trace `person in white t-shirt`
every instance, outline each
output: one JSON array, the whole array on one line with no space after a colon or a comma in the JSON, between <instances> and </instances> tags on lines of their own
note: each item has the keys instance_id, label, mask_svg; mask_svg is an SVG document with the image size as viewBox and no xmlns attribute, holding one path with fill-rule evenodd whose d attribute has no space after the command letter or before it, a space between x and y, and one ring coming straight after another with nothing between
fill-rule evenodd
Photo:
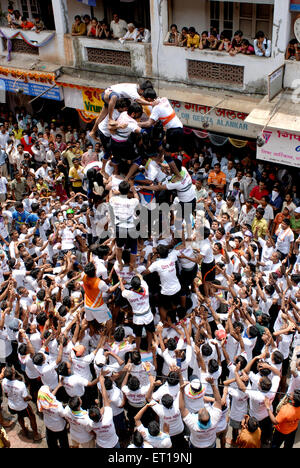
<instances>
[{"instance_id":1,"label":"person in white t-shirt","mask_svg":"<svg viewBox=\"0 0 300 468\"><path fill-rule=\"evenodd\" d=\"M142 274L145 275L150 273L157 272L160 278L161 288L159 302L159 310L162 321L166 320L167 311L174 307L176 307L179 303L181 295L181 285L178 278L176 268L176 262L180 251L172 250L171 252L166 245L159 244L156 249L156 254L153 258L160 257L150 265Z\"/></svg>"},{"instance_id":2,"label":"person in white t-shirt","mask_svg":"<svg viewBox=\"0 0 300 468\"><path fill-rule=\"evenodd\" d=\"M150 401L153 403L152 410L159 416L161 429L163 429L164 422L169 425L169 434L172 442L172 446L180 449L187 448L188 445L184 437L184 425L182 420L181 413L179 407L179 395L174 399L170 394L165 394L162 398L160 404L154 400Z\"/></svg>"},{"instance_id":3,"label":"person in white t-shirt","mask_svg":"<svg viewBox=\"0 0 300 468\"><path fill-rule=\"evenodd\" d=\"M149 442L153 448L164 448L164 449L173 447L171 439L169 433L169 424L164 421L162 431L160 428L160 424L156 421L150 421L147 428L145 428L141 421L142 418L147 409L158 404L156 402L152 402L147 404L136 414L135 419L135 424L137 429L143 436L145 441Z\"/></svg>"},{"instance_id":4,"label":"person in white t-shirt","mask_svg":"<svg viewBox=\"0 0 300 468\"><path fill-rule=\"evenodd\" d=\"M291 255L293 251L294 239L294 234L291 228L290 227L290 220L286 217L282 222L280 226L278 228L275 233L277 237L276 246L276 250L280 252L284 258L289 255L290 256Z\"/></svg>"},{"instance_id":5,"label":"person in white t-shirt","mask_svg":"<svg viewBox=\"0 0 300 468\"><path fill-rule=\"evenodd\" d=\"M16 372L14 367L8 367L3 369L0 378L2 381L2 389L8 400L8 408L10 413L17 416L24 435L28 436L28 430L25 424L24 418L29 418L31 427L33 432L33 437L36 442L43 438L38 432L36 418L31 407L28 402L32 399L28 394L27 389L24 382L16 379Z\"/></svg>"},{"instance_id":6,"label":"person in white t-shirt","mask_svg":"<svg viewBox=\"0 0 300 468\"><path fill-rule=\"evenodd\" d=\"M62 387L62 383L59 383L57 387L51 392L48 386L43 385L39 390L37 397L37 403L38 411L43 414L43 421L46 428L46 436L47 444L49 449L64 448L69 448L68 433L66 425L66 421L63 417L63 413L64 409L62 403L56 399L57 391Z\"/></svg>"},{"instance_id":7,"label":"person in white t-shirt","mask_svg":"<svg viewBox=\"0 0 300 468\"><path fill-rule=\"evenodd\" d=\"M95 406L90 408L89 411L90 424L89 425L91 430L96 436L96 448L120 448L120 446L113 419L113 413L112 409L110 405L110 401L105 386L104 376L100 373L99 380L101 387L101 392L103 400L103 407L100 409Z\"/></svg>"},{"instance_id":8,"label":"person in white t-shirt","mask_svg":"<svg viewBox=\"0 0 300 468\"><path fill-rule=\"evenodd\" d=\"M66 419L70 426L70 435L72 444L71 448L79 448L80 446L83 448L94 448L95 446L94 437L90 427L90 420L87 411L83 410L81 406L83 401L78 397L73 397L69 400L68 405L64 410L62 415Z\"/></svg>"},{"instance_id":9,"label":"person in white t-shirt","mask_svg":"<svg viewBox=\"0 0 300 468\"><path fill-rule=\"evenodd\" d=\"M179 405L183 420L191 432L190 439L190 448L216 448L216 435L218 423L222 416L222 403L220 394L213 378L207 378L206 381L211 385L215 401L212 406L202 408L195 414L189 412L185 406L184 392L184 388L187 384L182 383L181 387Z\"/></svg>"},{"instance_id":10,"label":"person in white t-shirt","mask_svg":"<svg viewBox=\"0 0 300 468\"><path fill-rule=\"evenodd\" d=\"M135 275L131 281L131 289L126 289L120 276L119 278L120 284L120 288L122 292L122 296L127 299L132 308L134 331L136 338L136 346L138 351L140 351L140 346L143 328L145 328L147 335L148 347L148 351L151 351L152 341L155 328L149 301L149 288L147 284L140 275Z\"/></svg>"}]
</instances>

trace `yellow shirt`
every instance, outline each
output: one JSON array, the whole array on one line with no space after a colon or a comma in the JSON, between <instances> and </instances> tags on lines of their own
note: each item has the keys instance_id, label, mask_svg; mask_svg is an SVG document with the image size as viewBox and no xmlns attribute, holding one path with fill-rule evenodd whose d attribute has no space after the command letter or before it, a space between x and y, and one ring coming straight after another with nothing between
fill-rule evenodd
<instances>
[{"instance_id":1,"label":"yellow shirt","mask_svg":"<svg viewBox=\"0 0 300 468\"><path fill-rule=\"evenodd\" d=\"M199 46L200 40L200 36L197 34L194 35L194 37L190 37L192 36L188 34L187 37L187 47L193 47L198 48Z\"/></svg>"},{"instance_id":2,"label":"yellow shirt","mask_svg":"<svg viewBox=\"0 0 300 468\"><path fill-rule=\"evenodd\" d=\"M81 166L79 166L77 170L74 165L69 171L69 178L74 179L76 179L76 181L73 181L72 184L73 187L82 187L82 180L79 175L81 173L83 176L83 167Z\"/></svg>"},{"instance_id":3,"label":"yellow shirt","mask_svg":"<svg viewBox=\"0 0 300 468\"><path fill-rule=\"evenodd\" d=\"M259 220L255 217L252 224L252 232L255 234L256 229L258 228L257 235L259 237L265 238L268 228L268 224L266 220L263 218Z\"/></svg>"}]
</instances>

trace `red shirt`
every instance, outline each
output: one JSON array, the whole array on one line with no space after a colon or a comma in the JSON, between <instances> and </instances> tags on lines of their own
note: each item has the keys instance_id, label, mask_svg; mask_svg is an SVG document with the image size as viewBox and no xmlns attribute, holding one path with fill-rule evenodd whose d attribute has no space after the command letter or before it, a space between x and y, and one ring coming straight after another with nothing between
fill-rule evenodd
<instances>
[{"instance_id":1,"label":"red shirt","mask_svg":"<svg viewBox=\"0 0 300 468\"><path fill-rule=\"evenodd\" d=\"M251 191L249 195L251 197L253 197L257 199L257 200L261 200L262 197L270 195L269 194L269 192L265 189L264 188L261 192L259 186L255 186ZM257 208L258 204L256 203L254 203L255 208Z\"/></svg>"}]
</instances>

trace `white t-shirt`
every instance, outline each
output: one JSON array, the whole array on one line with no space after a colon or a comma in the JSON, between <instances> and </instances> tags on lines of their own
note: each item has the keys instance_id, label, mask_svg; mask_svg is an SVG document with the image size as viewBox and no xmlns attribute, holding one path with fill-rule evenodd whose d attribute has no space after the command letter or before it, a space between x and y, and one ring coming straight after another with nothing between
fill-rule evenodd
<instances>
[{"instance_id":1,"label":"white t-shirt","mask_svg":"<svg viewBox=\"0 0 300 468\"><path fill-rule=\"evenodd\" d=\"M124 394L125 394L127 398L129 403L132 407L139 408L143 407L146 403L146 395L149 389L149 383L148 385L142 386L138 389L134 391L129 389L127 385L122 387L122 390Z\"/></svg>"},{"instance_id":2,"label":"white t-shirt","mask_svg":"<svg viewBox=\"0 0 300 468\"><path fill-rule=\"evenodd\" d=\"M145 441L149 442L153 448L170 448L172 447L172 443L169 434L163 433L165 432L161 432L156 436L151 436L148 430L142 424L137 427L138 431L142 433L144 436Z\"/></svg>"},{"instance_id":3,"label":"white t-shirt","mask_svg":"<svg viewBox=\"0 0 300 468\"><path fill-rule=\"evenodd\" d=\"M88 380L84 378L79 375L73 374L73 375L66 377L63 378L63 384L67 394L71 397L77 396L80 397L84 395L85 389L89 382Z\"/></svg>"},{"instance_id":4,"label":"white t-shirt","mask_svg":"<svg viewBox=\"0 0 300 468\"><path fill-rule=\"evenodd\" d=\"M122 291L122 296L128 300L132 308L133 316L133 323L137 325L148 324L153 320L153 315L150 309L149 298L149 287L145 281L141 281L141 287L143 288L143 292L136 292L132 290L126 290Z\"/></svg>"},{"instance_id":5,"label":"white t-shirt","mask_svg":"<svg viewBox=\"0 0 300 468\"><path fill-rule=\"evenodd\" d=\"M176 262L179 252L174 250L169 253L168 258L161 258L149 266L148 270L152 273L156 271L160 275L161 289L161 294L169 296L174 295L180 291L181 285L177 277L176 268Z\"/></svg>"},{"instance_id":6,"label":"white t-shirt","mask_svg":"<svg viewBox=\"0 0 300 468\"><path fill-rule=\"evenodd\" d=\"M208 238L200 241L199 244L200 253L203 258L203 263L212 263L214 259L213 252L209 239Z\"/></svg>"},{"instance_id":7,"label":"white t-shirt","mask_svg":"<svg viewBox=\"0 0 300 468\"><path fill-rule=\"evenodd\" d=\"M3 392L7 395L9 408L16 411L21 411L27 408L28 402L23 400L28 396L26 385L22 381L16 380L11 381L5 378L4 377L2 384Z\"/></svg>"},{"instance_id":8,"label":"white t-shirt","mask_svg":"<svg viewBox=\"0 0 300 468\"><path fill-rule=\"evenodd\" d=\"M109 132L108 127L109 119L108 114L103 121L98 125L98 129L107 137L109 138L111 135L110 130ZM117 120L120 115L120 113L116 110L114 110L112 114L112 118L113 120Z\"/></svg>"},{"instance_id":9,"label":"white t-shirt","mask_svg":"<svg viewBox=\"0 0 300 468\"><path fill-rule=\"evenodd\" d=\"M93 380L92 379L92 375L90 369L90 365L93 361L95 357L95 353L93 352L85 356L80 357L76 357L75 353L72 349L71 354L72 366L72 370L76 375L80 376L89 381Z\"/></svg>"},{"instance_id":10,"label":"white t-shirt","mask_svg":"<svg viewBox=\"0 0 300 468\"><path fill-rule=\"evenodd\" d=\"M140 130L140 128L137 121L131 117L129 116L127 112L122 112L119 117L117 121L120 125L125 125L126 123L126 128L118 128L112 135L112 139L117 142L126 142L131 133L136 132L136 130Z\"/></svg>"},{"instance_id":11,"label":"white t-shirt","mask_svg":"<svg viewBox=\"0 0 300 468\"><path fill-rule=\"evenodd\" d=\"M193 185L191 177L187 170L183 167L180 173L182 177L182 179L178 181L174 182L170 181L166 183L167 190L176 190L177 196L180 202L192 202L196 197L195 186ZM192 206L191 211L192 213Z\"/></svg>"},{"instance_id":12,"label":"white t-shirt","mask_svg":"<svg viewBox=\"0 0 300 468\"><path fill-rule=\"evenodd\" d=\"M58 384L58 376L55 370L57 366L56 361L54 361L50 362L48 357L47 355L43 353L45 355L46 359L45 363L40 366L34 365L35 368L39 374L44 385L45 385L49 386L50 390L54 390ZM38 351L41 352L43 351Z\"/></svg>"},{"instance_id":13,"label":"white t-shirt","mask_svg":"<svg viewBox=\"0 0 300 468\"><path fill-rule=\"evenodd\" d=\"M101 420L97 423L91 420L90 419L89 425L90 429L96 434L96 444L103 448L111 448L115 447L118 442L118 436L117 436L113 420L113 410L109 407L104 407L104 413Z\"/></svg>"},{"instance_id":14,"label":"white t-shirt","mask_svg":"<svg viewBox=\"0 0 300 468\"><path fill-rule=\"evenodd\" d=\"M168 99L164 97L158 99L159 103L153 107L150 118L156 122L160 120L166 130L173 128L183 128L183 124L177 116L176 113L173 117L168 123L166 119L174 113L174 111Z\"/></svg>"},{"instance_id":15,"label":"white t-shirt","mask_svg":"<svg viewBox=\"0 0 300 468\"><path fill-rule=\"evenodd\" d=\"M132 100L136 100L140 98L140 97L137 91L138 87L138 85L137 84L129 83L118 83L120 84L113 85L109 87L106 91L109 90L119 94L120 98L127 98Z\"/></svg>"},{"instance_id":16,"label":"white t-shirt","mask_svg":"<svg viewBox=\"0 0 300 468\"><path fill-rule=\"evenodd\" d=\"M207 407L207 411L208 411L210 415L211 425L209 429L201 429L198 425L198 414L193 414L189 413L183 420L190 430L191 432L190 440L193 446L197 448L204 448L212 446L216 440L216 431L217 425L222 415L221 409L214 407Z\"/></svg>"},{"instance_id":17,"label":"white t-shirt","mask_svg":"<svg viewBox=\"0 0 300 468\"><path fill-rule=\"evenodd\" d=\"M246 393L248 394L249 398L250 405L250 409L249 413L251 417L255 417L258 421L260 421L268 417L268 412L266 408L264 403L267 396L270 400L271 404L274 399L275 395L276 394L271 391L266 393L264 393L259 390L246 389Z\"/></svg>"},{"instance_id":18,"label":"white t-shirt","mask_svg":"<svg viewBox=\"0 0 300 468\"><path fill-rule=\"evenodd\" d=\"M290 249L290 245L294 240L294 235L293 231L289 228L285 229L287 230L282 230L281 225L276 232L277 238L276 245L276 249L284 254L288 254Z\"/></svg>"},{"instance_id":19,"label":"white t-shirt","mask_svg":"<svg viewBox=\"0 0 300 468\"><path fill-rule=\"evenodd\" d=\"M115 196L111 197L110 201L110 205L113 209L115 221L116 226L126 228L130 228L134 227L134 216L136 208L139 204L139 200L135 198L130 199L124 195Z\"/></svg>"},{"instance_id":20,"label":"white t-shirt","mask_svg":"<svg viewBox=\"0 0 300 468\"><path fill-rule=\"evenodd\" d=\"M71 439L79 443L86 443L92 440L93 436L90 431L91 431L90 426L90 420L87 411L83 410L78 411L74 412L67 406L63 412L63 417L69 422L70 426L70 433Z\"/></svg>"},{"instance_id":21,"label":"white t-shirt","mask_svg":"<svg viewBox=\"0 0 300 468\"><path fill-rule=\"evenodd\" d=\"M241 422L248 411L248 395L244 392L237 388L232 388L234 387L230 386L228 391L230 396L232 397L231 403L230 416L232 420L236 421Z\"/></svg>"},{"instance_id":22,"label":"white t-shirt","mask_svg":"<svg viewBox=\"0 0 300 468\"><path fill-rule=\"evenodd\" d=\"M169 432L170 436L173 436L182 433L184 429L184 427L179 407L179 398L175 398L172 408L168 409L161 404L157 403L153 399L151 403L155 402L155 406L152 406L152 410L159 416L161 425L161 430L165 422L169 425Z\"/></svg>"}]
</instances>

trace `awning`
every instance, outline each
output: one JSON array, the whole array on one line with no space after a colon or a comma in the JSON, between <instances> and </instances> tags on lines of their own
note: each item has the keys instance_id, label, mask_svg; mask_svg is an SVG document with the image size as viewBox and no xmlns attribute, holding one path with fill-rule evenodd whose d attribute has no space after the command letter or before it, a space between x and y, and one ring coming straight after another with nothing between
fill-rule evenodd
<instances>
[{"instance_id":1,"label":"awning","mask_svg":"<svg viewBox=\"0 0 300 468\"><path fill-rule=\"evenodd\" d=\"M263 128L263 127L268 126L266 128L283 130L291 132L300 132L300 104L294 103L290 94L283 97L281 93L269 103L268 97L265 97L249 114L245 121L248 123L257 125Z\"/></svg>"}]
</instances>

